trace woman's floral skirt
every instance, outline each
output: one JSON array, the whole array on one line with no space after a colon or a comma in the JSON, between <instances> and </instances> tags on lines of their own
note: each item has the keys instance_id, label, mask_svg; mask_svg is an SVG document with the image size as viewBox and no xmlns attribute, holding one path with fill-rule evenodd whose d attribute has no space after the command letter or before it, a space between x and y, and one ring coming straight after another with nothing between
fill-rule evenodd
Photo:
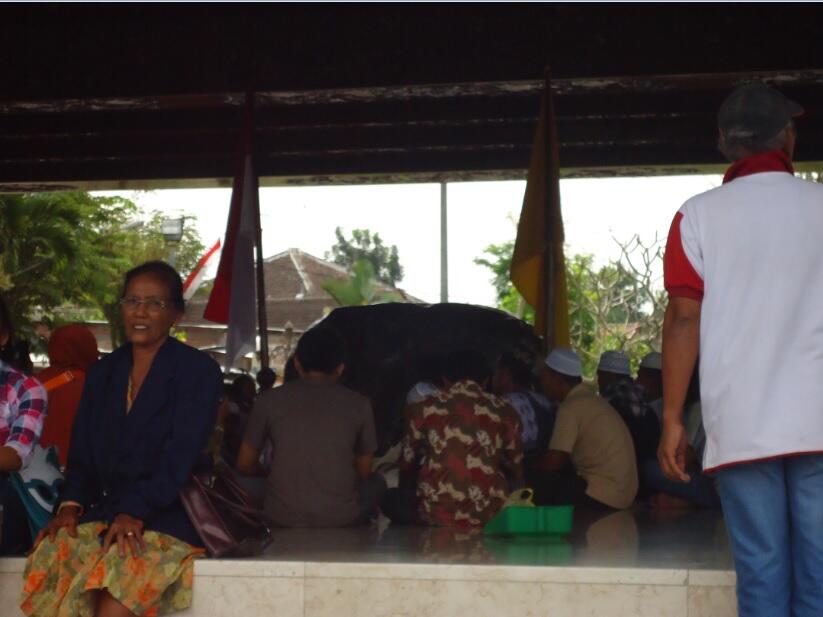
<instances>
[{"instance_id":1,"label":"woman's floral skirt","mask_svg":"<svg viewBox=\"0 0 823 617\"><path fill-rule=\"evenodd\" d=\"M133 557L127 547L127 557L120 558L116 541L104 556L99 535L106 529L105 523L93 522L78 525L76 538L70 537L64 528L59 531L54 542L44 539L28 559L25 568L21 609L26 615L38 617L93 617L97 590L103 589L135 614L147 617L153 617L188 608L191 604L193 580L193 559L204 551L170 536L152 531L142 533L147 549L137 557Z\"/></svg>"}]
</instances>

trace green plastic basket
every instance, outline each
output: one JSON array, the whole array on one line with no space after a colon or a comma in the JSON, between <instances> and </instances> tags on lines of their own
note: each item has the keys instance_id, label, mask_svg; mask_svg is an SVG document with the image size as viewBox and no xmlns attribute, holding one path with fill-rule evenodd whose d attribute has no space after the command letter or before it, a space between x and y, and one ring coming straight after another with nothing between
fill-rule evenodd
<instances>
[{"instance_id":1,"label":"green plastic basket","mask_svg":"<svg viewBox=\"0 0 823 617\"><path fill-rule=\"evenodd\" d=\"M503 509L485 526L484 533L491 535L566 535L571 531L574 507L570 506L545 506L539 507L517 506L510 506Z\"/></svg>"}]
</instances>

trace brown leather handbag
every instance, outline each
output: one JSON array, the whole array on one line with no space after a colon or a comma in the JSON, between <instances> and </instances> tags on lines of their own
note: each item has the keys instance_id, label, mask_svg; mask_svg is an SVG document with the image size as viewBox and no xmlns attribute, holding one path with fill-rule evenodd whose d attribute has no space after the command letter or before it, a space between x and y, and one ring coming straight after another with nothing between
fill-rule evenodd
<instances>
[{"instance_id":1,"label":"brown leather handbag","mask_svg":"<svg viewBox=\"0 0 823 617\"><path fill-rule=\"evenodd\" d=\"M210 557L241 557L259 555L271 541L272 537L271 531L260 509L246 491L225 471L205 473L194 473L181 494L182 503Z\"/></svg>"}]
</instances>

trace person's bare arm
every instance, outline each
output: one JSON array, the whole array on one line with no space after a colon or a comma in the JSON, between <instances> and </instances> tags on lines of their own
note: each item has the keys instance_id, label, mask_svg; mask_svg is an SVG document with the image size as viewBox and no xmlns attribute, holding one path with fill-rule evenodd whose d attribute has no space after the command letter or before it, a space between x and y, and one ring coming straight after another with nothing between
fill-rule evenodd
<instances>
[{"instance_id":1,"label":"person's bare arm","mask_svg":"<svg viewBox=\"0 0 823 617\"><path fill-rule=\"evenodd\" d=\"M525 481L524 476L524 472L522 462L510 466L509 470L510 474L508 478L510 483L511 487L522 487Z\"/></svg>"},{"instance_id":2,"label":"person's bare arm","mask_svg":"<svg viewBox=\"0 0 823 617\"><path fill-rule=\"evenodd\" d=\"M235 466L236 469L242 473L249 475L262 475L262 471L258 462L259 456L259 451L251 446L247 442L243 442L239 450Z\"/></svg>"},{"instance_id":3,"label":"person's bare arm","mask_svg":"<svg viewBox=\"0 0 823 617\"><path fill-rule=\"evenodd\" d=\"M535 467L542 471L550 472L561 471L571 466L571 458L569 453L557 450L548 449L535 463Z\"/></svg>"},{"instance_id":4,"label":"person's bare arm","mask_svg":"<svg viewBox=\"0 0 823 617\"><path fill-rule=\"evenodd\" d=\"M374 458L373 454L365 454L355 456L355 468L358 478L362 480L366 479L372 472L373 458Z\"/></svg>"},{"instance_id":5,"label":"person's bare arm","mask_svg":"<svg viewBox=\"0 0 823 617\"><path fill-rule=\"evenodd\" d=\"M663 330L663 379L664 395L663 430L658 451L658 459L665 475L671 479L688 482L690 477L686 473L686 451L687 445L683 420L683 410L689 385L699 352L699 341L701 302L693 299L682 297L674 297L669 300L664 319Z\"/></svg>"},{"instance_id":6,"label":"person's bare arm","mask_svg":"<svg viewBox=\"0 0 823 617\"><path fill-rule=\"evenodd\" d=\"M20 456L16 450L8 446L2 446L0 449L0 472L10 472L20 470L22 463Z\"/></svg>"}]
</instances>

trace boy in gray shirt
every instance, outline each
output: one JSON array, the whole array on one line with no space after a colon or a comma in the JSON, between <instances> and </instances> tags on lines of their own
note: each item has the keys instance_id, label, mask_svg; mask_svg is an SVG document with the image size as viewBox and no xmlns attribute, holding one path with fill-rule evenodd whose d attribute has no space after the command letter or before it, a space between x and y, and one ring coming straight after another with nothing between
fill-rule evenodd
<instances>
[{"instance_id":1,"label":"boy in gray shirt","mask_svg":"<svg viewBox=\"0 0 823 617\"><path fill-rule=\"evenodd\" d=\"M243 473L259 473L258 456L267 438L274 446L264 499L264 511L274 524L289 527L339 527L365 523L376 508L386 487L382 476L371 471L377 436L369 400L337 383L344 371L344 343L337 333L326 327L319 327L305 332L298 343L294 360L299 379L263 393L256 400L237 460L236 468Z\"/></svg>"}]
</instances>

